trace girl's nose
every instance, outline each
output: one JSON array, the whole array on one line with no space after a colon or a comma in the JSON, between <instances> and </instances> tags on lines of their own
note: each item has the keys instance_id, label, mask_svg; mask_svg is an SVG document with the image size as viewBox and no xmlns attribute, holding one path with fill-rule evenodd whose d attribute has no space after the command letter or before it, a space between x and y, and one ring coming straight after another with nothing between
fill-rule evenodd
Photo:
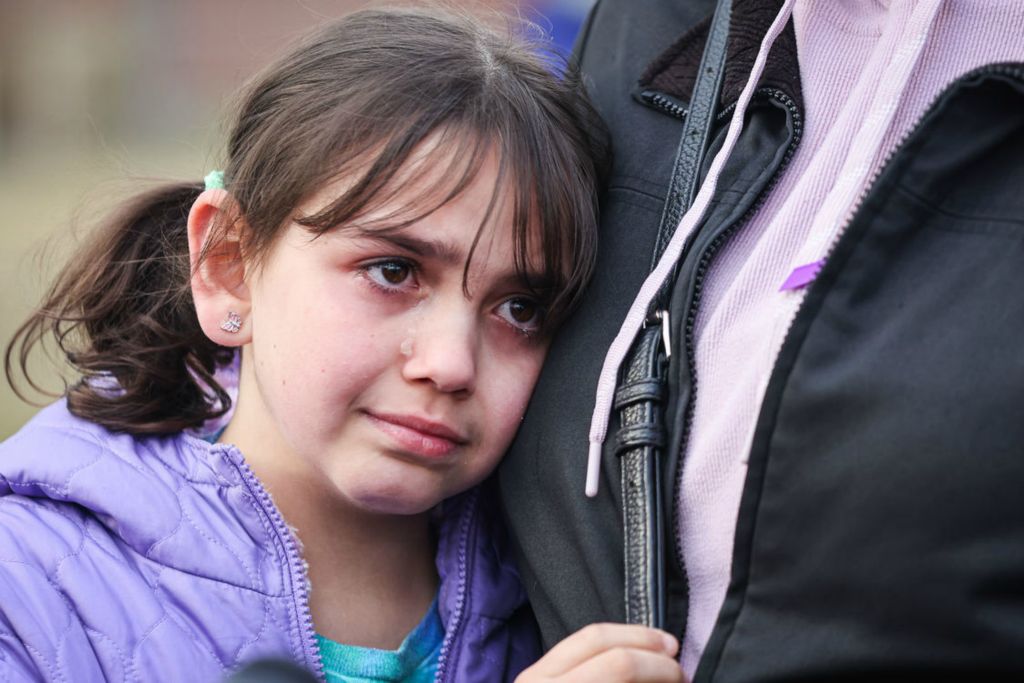
<instances>
[{"instance_id":1,"label":"girl's nose","mask_svg":"<svg viewBox=\"0 0 1024 683\"><path fill-rule=\"evenodd\" d=\"M475 317L467 312L437 311L432 315L424 316L414 333L402 342L400 354L403 359L403 377L409 382L430 382L437 390L447 393L460 393L471 394L475 388L477 364L478 331L475 322Z\"/></svg>"}]
</instances>

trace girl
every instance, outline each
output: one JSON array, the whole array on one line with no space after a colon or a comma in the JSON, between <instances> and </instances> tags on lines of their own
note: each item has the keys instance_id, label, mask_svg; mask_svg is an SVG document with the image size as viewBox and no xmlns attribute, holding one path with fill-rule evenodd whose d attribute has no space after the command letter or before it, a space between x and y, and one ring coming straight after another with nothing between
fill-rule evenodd
<instances>
[{"instance_id":1,"label":"girl","mask_svg":"<svg viewBox=\"0 0 1024 683\"><path fill-rule=\"evenodd\" d=\"M325 28L255 80L246 93L230 136L225 172L152 192L129 203L66 270L7 350L7 374L39 340L51 335L83 378L0 448L0 679L215 681L256 657L282 656L334 680L508 680L536 657L536 635L484 482L516 430L552 334L577 299L594 261L595 188L604 155L600 125L572 77L556 78L523 41L485 28L469 19L424 10L363 11ZM605 626L572 637L523 675L523 680L605 677L618 665L625 676L672 681L674 642L646 629Z\"/></svg>"}]
</instances>

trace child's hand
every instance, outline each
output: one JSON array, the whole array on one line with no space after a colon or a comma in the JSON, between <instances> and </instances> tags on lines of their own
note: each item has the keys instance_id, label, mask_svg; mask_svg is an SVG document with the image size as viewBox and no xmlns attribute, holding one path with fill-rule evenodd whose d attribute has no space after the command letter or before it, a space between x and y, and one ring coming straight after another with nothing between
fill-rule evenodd
<instances>
[{"instance_id":1,"label":"child's hand","mask_svg":"<svg viewBox=\"0 0 1024 683\"><path fill-rule=\"evenodd\" d=\"M516 683L585 683L593 681L604 681L620 683L686 683L679 664L674 658L678 648L678 641L666 632L642 626L602 623L587 626L561 641L536 663L517 677Z\"/></svg>"}]
</instances>

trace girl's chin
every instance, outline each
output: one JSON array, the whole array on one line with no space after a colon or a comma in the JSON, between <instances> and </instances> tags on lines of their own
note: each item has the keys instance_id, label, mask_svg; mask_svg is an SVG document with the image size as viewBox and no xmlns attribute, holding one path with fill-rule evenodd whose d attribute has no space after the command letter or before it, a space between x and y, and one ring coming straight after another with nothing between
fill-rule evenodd
<instances>
[{"instance_id":1,"label":"girl's chin","mask_svg":"<svg viewBox=\"0 0 1024 683\"><path fill-rule=\"evenodd\" d=\"M389 486L347 487L343 492L344 497L356 508L367 513L381 515L407 516L418 515L426 512L441 502L445 496L427 487L414 487L412 482L402 482Z\"/></svg>"}]
</instances>

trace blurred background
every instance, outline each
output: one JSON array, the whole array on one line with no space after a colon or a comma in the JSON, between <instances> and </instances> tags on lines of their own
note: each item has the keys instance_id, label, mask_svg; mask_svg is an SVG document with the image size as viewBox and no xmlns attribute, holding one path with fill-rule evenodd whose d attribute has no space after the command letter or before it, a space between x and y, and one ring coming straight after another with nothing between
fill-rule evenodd
<instances>
[{"instance_id":1,"label":"blurred background","mask_svg":"<svg viewBox=\"0 0 1024 683\"><path fill-rule=\"evenodd\" d=\"M223 116L235 90L293 40L317 24L359 8L383 3L363 0L0 0L0 337L3 347L39 300L47 284L98 217L148 179L199 179L219 163L224 131ZM474 9L500 8L516 11L537 23L566 54L593 0L447 0ZM0 440L11 434L38 409L19 400L5 381L0 379ZM61 385L55 371L39 357L34 364L44 385L59 391Z\"/></svg>"}]
</instances>

